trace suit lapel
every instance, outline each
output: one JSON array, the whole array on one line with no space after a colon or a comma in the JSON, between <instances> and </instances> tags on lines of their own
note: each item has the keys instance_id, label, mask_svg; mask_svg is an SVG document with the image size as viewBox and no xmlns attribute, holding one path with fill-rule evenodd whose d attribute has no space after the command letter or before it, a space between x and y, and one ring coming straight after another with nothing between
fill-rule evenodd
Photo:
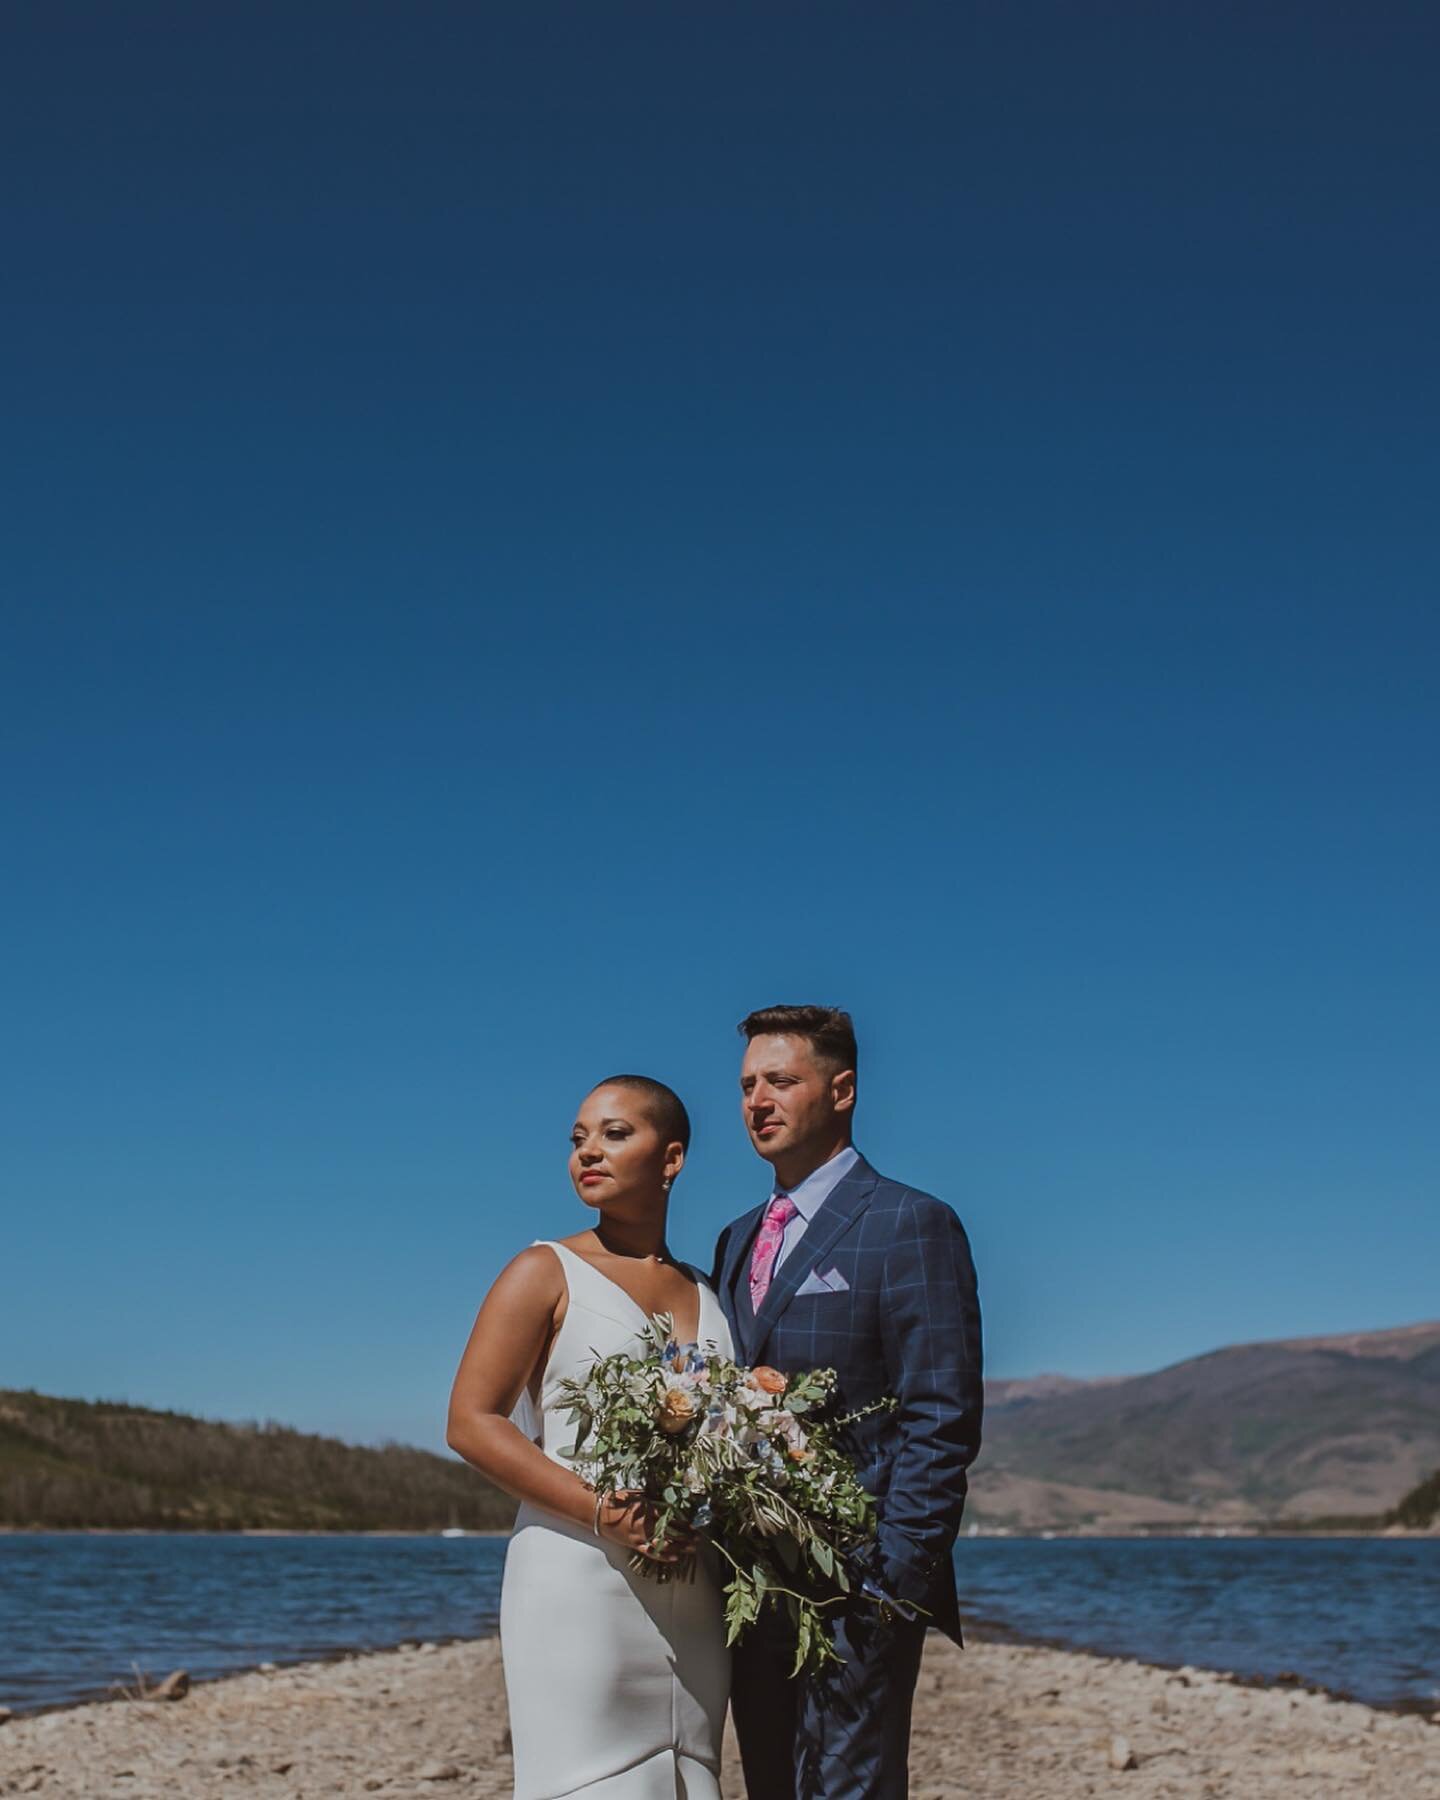
<instances>
[{"instance_id":1,"label":"suit lapel","mask_svg":"<svg viewBox=\"0 0 1440 1800\"><path fill-rule=\"evenodd\" d=\"M732 1229L727 1246L726 1264L722 1274L722 1301L728 1311L738 1350L742 1356L748 1356L748 1344L755 1324L748 1293L743 1285L754 1240L768 1204L768 1198L751 1212L740 1217Z\"/></svg>"},{"instance_id":2,"label":"suit lapel","mask_svg":"<svg viewBox=\"0 0 1440 1800\"><path fill-rule=\"evenodd\" d=\"M862 1157L824 1200L803 1235L777 1271L749 1334L748 1354L752 1365L762 1353L776 1324L808 1273L820 1264L868 1204L879 1177ZM739 1315L740 1303L737 1297L736 1310Z\"/></svg>"}]
</instances>

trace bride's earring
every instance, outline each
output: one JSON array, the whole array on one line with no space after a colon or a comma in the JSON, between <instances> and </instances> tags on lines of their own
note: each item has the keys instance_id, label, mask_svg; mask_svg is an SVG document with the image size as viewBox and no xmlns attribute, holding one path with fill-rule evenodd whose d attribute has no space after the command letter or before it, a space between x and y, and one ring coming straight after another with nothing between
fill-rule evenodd
<instances>
[{"instance_id":1,"label":"bride's earring","mask_svg":"<svg viewBox=\"0 0 1440 1800\"><path fill-rule=\"evenodd\" d=\"M662 1180L662 1187L664 1191L668 1192L672 1185L672 1178L667 1177Z\"/></svg>"}]
</instances>

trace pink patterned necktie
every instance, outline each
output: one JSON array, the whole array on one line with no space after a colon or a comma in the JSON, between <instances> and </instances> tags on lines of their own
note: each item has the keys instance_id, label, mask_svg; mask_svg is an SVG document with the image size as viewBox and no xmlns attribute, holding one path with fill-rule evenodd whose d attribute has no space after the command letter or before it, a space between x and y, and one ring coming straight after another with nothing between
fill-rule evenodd
<instances>
[{"instance_id":1,"label":"pink patterned necktie","mask_svg":"<svg viewBox=\"0 0 1440 1800\"><path fill-rule=\"evenodd\" d=\"M757 1315L768 1292L787 1223L797 1215L798 1208L787 1194L777 1194L770 1202L753 1247L749 1275L749 1286L753 1310Z\"/></svg>"}]
</instances>

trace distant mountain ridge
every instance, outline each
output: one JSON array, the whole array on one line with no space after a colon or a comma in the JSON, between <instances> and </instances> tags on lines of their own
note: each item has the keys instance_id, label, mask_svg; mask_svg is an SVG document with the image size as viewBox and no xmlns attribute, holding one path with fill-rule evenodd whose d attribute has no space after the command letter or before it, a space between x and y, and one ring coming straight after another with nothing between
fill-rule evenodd
<instances>
[{"instance_id":1,"label":"distant mountain ridge","mask_svg":"<svg viewBox=\"0 0 1440 1800\"><path fill-rule=\"evenodd\" d=\"M509 1528L515 1504L459 1461L404 1446L366 1448L277 1426L227 1424L120 1403L60 1399L29 1392L0 1390L0 1526L116 1529L433 1530L455 1525L474 1530Z\"/></svg>"},{"instance_id":2,"label":"distant mountain ridge","mask_svg":"<svg viewBox=\"0 0 1440 1800\"><path fill-rule=\"evenodd\" d=\"M1385 1330L1234 1345L1146 1374L1087 1382L1052 1376L988 1382L984 1449L973 1473L969 1519L985 1525L1109 1528L1189 1524L1221 1526L1385 1513L1440 1466L1440 1320Z\"/></svg>"},{"instance_id":3,"label":"distant mountain ridge","mask_svg":"<svg viewBox=\"0 0 1440 1800\"><path fill-rule=\"evenodd\" d=\"M967 1521L991 1527L1103 1530L1232 1526L1384 1515L1401 1506L1400 1523L1423 1529L1440 1499L1440 1320L1395 1329L1235 1345L1144 1375L1085 1380L1056 1375L988 1382L984 1448L974 1471ZM456 1460L401 1446L368 1449L276 1426L226 1424L119 1403L78 1401L0 1389L0 1526L183 1529L371 1530L504 1529L513 1518L513 1502Z\"/></svg>"},{"instance_id":4,"label":"distant mountain ridge","mask_svg":"<svg viewBox=\"0 0 1440 1800\"><path fill-rule=\"evenodd\" d=\"M1423 1352L1440 1340L1440 1320L1381 1330L1270 1341L1268 1347L1287 1350L1313 1352L1333 1351L1351 1355L1385 1357L1405 1360ZM1240 1348L1255 1348L1261 1346L1249 1345Z\"/></svg>"}]
</instances>

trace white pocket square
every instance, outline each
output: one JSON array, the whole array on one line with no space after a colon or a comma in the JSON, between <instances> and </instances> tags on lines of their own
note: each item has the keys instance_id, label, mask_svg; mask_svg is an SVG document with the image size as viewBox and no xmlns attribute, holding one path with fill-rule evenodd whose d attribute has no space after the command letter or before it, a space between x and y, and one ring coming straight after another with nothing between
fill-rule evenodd
<instances>
[{"instance_id":1,"label":"white pocket square","mask_svg":"<svg viewBox=\"0 0 1440 1800\"><path fill-rule=\"evenodd\" d=\"M838 1269L832 1268L824 1272L813 1270L796 1290L796 1297L833 1293L842 1293L848 1291L849 1285Z\"/></svg>"}]
</instances>

